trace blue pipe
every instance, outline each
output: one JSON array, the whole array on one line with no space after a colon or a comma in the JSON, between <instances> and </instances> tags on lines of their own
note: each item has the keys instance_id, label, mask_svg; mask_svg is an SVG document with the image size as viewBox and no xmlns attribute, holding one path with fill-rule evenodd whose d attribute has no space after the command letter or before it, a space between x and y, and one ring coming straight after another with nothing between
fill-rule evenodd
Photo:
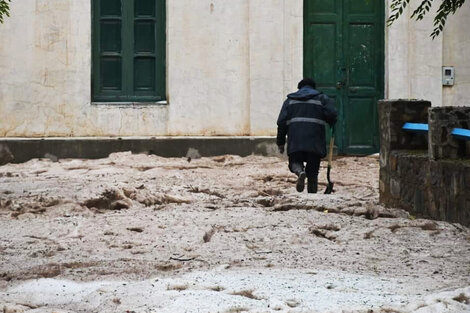
<instances>
[{"instance_id":1,"label":"blue pipe","mask_svg":"<svg viewBox=\"0 0 470 313\"><path fill-rule=\"evenodd\" d=\"M406 131L420 133L424 133L428 132L429 128L428 124L420 123L405 123L402 128L402 129Z\"/></svg>"},{"instance_id":2,"label":"blue pipe","mask_svg":"<svg viewBox=\"0 0 470 313\"><path fill-rule=\"evenodd\" d=\"M454 128L452 132L452 135L457 138L463 140L470 140L470 130L461 128Z\"/></svg>"}]
</instances>

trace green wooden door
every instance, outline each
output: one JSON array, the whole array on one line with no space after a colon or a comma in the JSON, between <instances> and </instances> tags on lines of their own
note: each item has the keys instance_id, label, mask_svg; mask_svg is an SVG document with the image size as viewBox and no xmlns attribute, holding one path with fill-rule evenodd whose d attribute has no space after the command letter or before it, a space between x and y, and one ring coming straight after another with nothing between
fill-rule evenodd
<instances>
[{"instance_id":1,"label":"green wooden door","mask_svg":"<svg viewBox=\"0 0 470 313\"><path fill-rule=\"evenodd\" d=\"M379 148L378 123L376 104L378 99L383 98L384 76L384 1L364 0L304 0L304 76L314 78L317 83L317 88L335 100L339 113L335 140L339 154L368 154L378 152Z\"/></svg>"}]
</instances>

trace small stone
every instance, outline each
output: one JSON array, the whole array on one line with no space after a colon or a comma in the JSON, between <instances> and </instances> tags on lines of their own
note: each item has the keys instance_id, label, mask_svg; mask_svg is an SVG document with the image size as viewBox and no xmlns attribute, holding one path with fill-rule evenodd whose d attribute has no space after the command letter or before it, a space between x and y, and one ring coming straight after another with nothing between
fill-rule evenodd
<instances>
[{"instance_id":1,"label":"small stone","mask_svg":"<svg viewBox=\"0 0 470 313\"><path fill-rule=\"evenodd\" d=\"M127 230L134 232L142 233L143 232L143 228L141 227L129 227L131 228L127 228Z\"/></svg>"},{"instance_id":2,"label":"small stone","mask_svg":"<svg viewBox=\"0 0 470 313\"><path fill-rule=\"evenodd\" d=\"M21 313L26 312L24 311L31 309L25 306L19 305L4 305L3 308L2 312L5 313Z\"/></svg>"},{"instance_id":3,"label":"small stone","mask_svg":"<svg viewBox=\"0 0 470 313\"><path fill-rule=\"evenodd\" d=\"M111 203L109 208L111 209L109 210L118 210L127 209L132 205L128 202L130 201L123 200L119 200Z\"/></svg>"},{"instance_id":4,"label":"small stone","mask_svg":"<svg viewBox=\"0 0 470 313\"><path fill-rule=\"evenodd\" d=\"M53 162L58 162L59 158L56 156L52 154L48 153L47 152L44 156L44 158L46 158L52 161Z\"/></svg>"},{"instance_id":5,"label":"small stone","mask_svg":"<svg viewBox=\"0 0 470 313\"><path fill-rule=\"evenodd\" d=\"M194 148L189 148L187 152L186 157L188 161L189 162L194 159L198 159L202 157L201 156L198 150Z\"/></svg>"},{"instance_id":6,"label":"small stone","mask_svg":"<svg viewBox=\"0 0 470 313\"><path fill-rule=\"evenodd\" d=\"M31 213L26 213L18 215L18 220L29 220L34 219L36 218L35 214Z\"/></svg>"},{"instance_id":7,"label":"small stone","mask_svg":"<svg viewBox=\"0 0 470 313\"><path fill-rule=\"evenodd\" d=\"M365 215L367 219L372 220L377 219L379 216L380 211L376 208L370 207L368 207Z\"/></svg>"}]
</instances>

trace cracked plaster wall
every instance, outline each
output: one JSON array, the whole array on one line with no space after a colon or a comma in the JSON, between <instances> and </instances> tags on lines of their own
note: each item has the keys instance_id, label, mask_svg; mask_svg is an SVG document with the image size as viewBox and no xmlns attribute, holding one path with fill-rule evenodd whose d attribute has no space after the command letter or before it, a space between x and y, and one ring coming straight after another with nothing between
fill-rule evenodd
<instances>
[{"instance_id":1,"label":"cracked plaster wall","mask_svg":"<svg viewBox=\"0 0 470 313\"><path fill-rule=\"evenodd\" d=\"M56 0L22 0L11 2L11 15L0 28L0 136L23 137L64 136L149 136L172 135L275 135L277 115L286 93L294 90L297 82L302 77L303 31L303 0L183 0L167 1L167 85L168 105L127 106L91 105L90 101L91 53L91 24L90 1ZM433 41L428 37L433 25L430 17L418 23L402 18L386 31L386 95L390 98L422 98L432 101L433 105L470 105L470 73L469 62L470 38L466 31L470 25L470 6L464 6L455 16L451 16L443 35ZM441 81L441 65L454 65L456 69L456 86L442 89Z\"/></svg>"},{"instance_id":2,"label":"cracked plaster wall","mask_svg":"<svg viewBox=\"0 0 470 313\"><path fill-rule=\"evenodd\" d=\"M292 90L302 75L302 1L270 0L189 0L167 1L167 85L168 105L116 106L91 104L91 24L90 1L56 0L23 0L11 2L11 15L0 28L0 136L21 137L66 136L148 136L173 135L275 135L275 122L286 92Z\"/></svg>"},{"instance_id":3,"label":"cracked plaster wall","mask_svg":"<svg viewBox=\"0 0 470 313\"><path fill-rule=\"evenodd\" d=\"M450 15L443 33L433 40L430 35L433 29L433 20L438 3L434 4L433 11L427 14L423 20L418 22L405 17L412 15L413 10L420 2L412 2L402 17L391 26L386 28L386 94L388 99L423 99L431 101L433 106L470 106L470 57L468 53L470 49L470 37L467 32L470 27L470 5L465 4L455 15ZM454 87L442 87L442 66L454 66L456 75Z\"/></svg>"},{"instance_id":4,"label":"cracked plaster wall","mask_svg":"<svg viewBox=\"0 0 470 313\"><path fill-rule=\"evenodd\" d=\"M443 105L448 106L470 106L470 36L469 32L470 28L470 3L467 2L454 16L452 16L446 24L445 35L443 38L443 66L454 66L456 74L455 83L454 87L445 87L443 90Z\"/></svg>"}]
</instances>

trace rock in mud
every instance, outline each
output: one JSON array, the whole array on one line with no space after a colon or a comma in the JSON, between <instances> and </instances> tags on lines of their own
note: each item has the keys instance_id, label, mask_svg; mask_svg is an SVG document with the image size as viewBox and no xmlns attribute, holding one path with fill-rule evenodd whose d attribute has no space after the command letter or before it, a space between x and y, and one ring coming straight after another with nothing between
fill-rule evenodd
<instances>
[{"instance_id":1,"label":"rock in mud","mask_svg":"<svg viewBox=\"0 0 470 313\"><path fill-rule=\"evenodd\" d=\"M30 308L22 305L12 305L8 304L3 306L3 310L0 312L7 313L20 313L24 312L28 310L30 310Z\"/></svg>"},{"instance_id":2,"label":"rock in mud","mask_svg":"<svg viewBox=\"0 0 470 313\"><path fill-rule=\"evenodd\" d=\"M53 162L58 162L59 160L60 159L56 156L52 154L48 153L47 152L44 156L44 158L51 160Z\"/></svg>"},{"instance_id":3,"label":"rock in mud","mask_svg":"<svg viewBox=\"0 0 470 313\"><path fill-rule=\"evenodd\" d=\"M82 204L89 208L94 208L104 210L119 210L131 208L132 204L131 200L127 198L121 190L117 189L107 189L97 198L87 200Z\"/></svg>"}]
</instances>

